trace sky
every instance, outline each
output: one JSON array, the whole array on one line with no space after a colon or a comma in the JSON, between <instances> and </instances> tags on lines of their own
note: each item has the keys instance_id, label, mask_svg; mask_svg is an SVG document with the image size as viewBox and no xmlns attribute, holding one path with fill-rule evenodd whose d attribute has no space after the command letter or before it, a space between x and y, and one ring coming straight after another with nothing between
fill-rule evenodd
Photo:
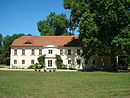
<instances>
[{"instance_id":1,"label":"sky","mask_svg":"<svg viewBox=\"0 0 130 98\"><path fill-rule=\"evenodd\" d=\"M57 14L66 13L66 14L69 19L70 14L70 10L68 10L64 9L63 4L63 0L0 0L0 34L1 32L4 38L7 35L11 35L15 33L17 34L20 33L36 35L40 35L39 31L37 29L37 22L41 20L46 20L46 18L50 13L51 12L55 12ZM77 32L76 35L78 34Z\"/></svg>"}]
</instances>

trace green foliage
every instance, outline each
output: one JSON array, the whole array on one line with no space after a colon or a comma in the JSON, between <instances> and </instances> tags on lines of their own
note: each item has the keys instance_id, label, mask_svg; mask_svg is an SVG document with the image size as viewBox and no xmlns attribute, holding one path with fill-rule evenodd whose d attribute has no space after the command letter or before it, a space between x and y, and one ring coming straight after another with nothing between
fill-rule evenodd
<instances>
[{"instance_id":1,"label":"green foliage","mask_svg":"<svg viewBox=\"0 0 130 98\"><path fill-rule=\"evenodd\" d=\"M56 35L70 35L70 32L69 34L67 30L69 26L69 21L66 16L67 15L63 13L58 15L57 15L53 12L51 12L49 16L48 15L47 20L40 21L37 23L38 29L40 33L42 36L45 35L51 36Z\"/></svg>"},{"instance_id":2,"label":"green foliage","mask_svg":"<svg viewBox=\"0 0 130 98\"><path fill-rule=\"evenodd\" d=\"M66 69L66 65L62 64L62 60L60 55L56 55L55 59L56 57L56 61L55 62L58 69Z\"/></svg>"},{"instance_id":3,"label":"green foliage","mask_svg":"<svg viewBox=\"0 0 130 98\"><path fill-rule=\"evenodd\" d=\"M11 36L8 35L3 38L3 45L1 49L1 53L2 52L0 56L0 63L2 63L8 65L10 64L10 46L14 40L20 37L26 35L21 33L19 34L14 34Z\"/></svg>"},{"instance_id":4,"label":"green foliage","mask_svg":"<svg viewBox=\"0 0 130 98\"><path fill-rule=\"evenodd\" d=\"M114 57L118 55L126 55L130 54L130 51L128 47L130 47L130 41L129 43L130 37L130 32L128 28L128 1L126 0L64 0L64 7L71 10L71 21L73 22L73 26L75 27L79 27L79 31L80 33L79 37L84 56L87 58L88 58L93 55L111 55L111 57Z\"/></svg>"},{"instance_id":5,"label":"green foliage","mask_svg":"<svg viewBox=\"0 0 130 98\"><path fill-rule=\"evenodd\" d=\"M39 63L41 66L41 68L45 67L45 55L41 55L43 56L39 56L37 59Z\"/></svg>"},{"instance_id":6,"label":"green foliage","mask_svg":"<svg viewBox=\"0 0 130 98\"><path fill-rule=\"evenodd\" d=\"M43 68L42 65L38 64L40 63L35 63L34 65L34 69L39 69Z\"/></svg>"},{"instance_id":7,"label":"green foliage","mask_svg":"<svg viewBox=\"0 0 130 98\"><path fill-rule=\"evenodd\" d=\"M3 38L2 40L2 34L0 34L0 56L2 52L2 42Z\"/></svg>"},{"instance_id":8,"label":"green foliage","mask_svg":"<svg viewBox=\"0 0 130 98\"><path fill-rule=\"evenodd\" d=\"M27 68L30 69L35 69L35 65L33 65L35 64L31 65Z\"/></svg>"}]
</instances>

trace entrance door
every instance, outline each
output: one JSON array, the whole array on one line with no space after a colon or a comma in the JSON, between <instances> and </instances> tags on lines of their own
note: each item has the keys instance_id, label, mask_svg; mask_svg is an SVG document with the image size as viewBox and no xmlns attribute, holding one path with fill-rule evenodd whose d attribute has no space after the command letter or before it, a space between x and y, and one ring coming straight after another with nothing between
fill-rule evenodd
<instances>
[{"instance_id":1,"label":"entrance door","mask_svg":"<svg viewBox=\"0 0 130 98\"><path fill-rule=\"evenodd\" d=\"M48 67L52 67L52 60L48 60Z\"/></svg>"}]
</instances>

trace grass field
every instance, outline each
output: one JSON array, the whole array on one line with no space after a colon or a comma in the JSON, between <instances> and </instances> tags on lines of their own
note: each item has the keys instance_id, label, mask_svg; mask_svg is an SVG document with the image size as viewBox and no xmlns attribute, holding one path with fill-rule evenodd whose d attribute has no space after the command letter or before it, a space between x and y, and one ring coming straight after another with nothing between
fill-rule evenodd
<instances>
[{"instance_id":1,"label":"grass field","mask_svg":"<svg viewBox=\"0 0 130 98\"><path fill-rule=\"evenodd\" d=\"M100 72L32 72L4 71L0 71L0 98L130 98L130 73L118 73Z\"/></svg>"}]
</instances>

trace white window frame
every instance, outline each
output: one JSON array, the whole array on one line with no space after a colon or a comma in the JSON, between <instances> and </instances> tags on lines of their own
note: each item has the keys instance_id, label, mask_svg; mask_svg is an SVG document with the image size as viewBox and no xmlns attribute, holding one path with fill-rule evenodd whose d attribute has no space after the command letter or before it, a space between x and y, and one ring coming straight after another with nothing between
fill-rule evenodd
<instances>
[{"instance_id":1,"label":"white window frame","mask_svg":"<svg viewBox=\"0 0 130 98\"><path fill-rule=\"evenodd\" d=\"M52 60L48 60L48 67L52 67Z\"/></svg>"},{"instance_id":2,"label":"white window frame","mask_svg":"<svg viewBox=\"0 0 130 98\"><path fill-rule=\"evenodd\" d=\"M48 54L52 54L54 52L52 50L48 50Z\"/></svg>"},{"instance_id":3,"label":"white window frame","mask_svg":"<svg viewBox=\"0 0 130 98\"><path fill-rule=\"evenodd\" d=\"M42 49L39 49L39 55L42 55Z\"/></svg>"},{"instance_id":4,"label":"white window frame","mask_svg":"<svg viewBox=\"0 0 130 98\"><path fill-rule=\"evenodd\" d=\"M17 60L15 58L14 63L15 64L17 64Z\"/></svg>"},{"instance_id":5,"label":"white window frame","mask_svg":"<svg viewBox=\"0 0 130 98\"><path fill-rule=\"evenodd\" d=\"M60 55L63 55L63 49L60 49Z\"/></svg>"},{"instance_id":6,"label":"white window frame","mask_svg":"<svg viewBox=\"0 0 130 98\"><path fill-rule=\"evenodd\" d=\"M33 48L31 51L31 55L35 55L35 50Z\"/></svg>"},{"instance_id":7,"label":"white window frame","mask_svg":"<svg viewBox=\"0 0 130 98\"><path fill-rule=\"evenodd\" d=\"M68 64L71 64L73 62L70 60L68 60Z\"/></svg>"},{"instance_id":8,"label":"white window frame","mask_svg":"<svg viewBox=\"0 0 130 98\"><path fill-rule=\"evenodd\" d=\"M71 55L72 53L71 49L68 49L68 55Z\"/></svg>"},{"instance_id":9,"label":"white window frame","mask_svg":"<svg viewBox=\"0 0 130 98\"><path fill-rule=\"evenodd\" d=\"M25 64L25 60L22 60L22 64Z\"/></svg>"},{"instance_id":10,"label":"white window frame","mask_svg":"<svg viewBox=\"0 0 130 98\"><path fill-rule=\"evenodd\" d=\"M22 49L22 55L25 55L25 49Z\"/></svg>"},{"instance_id":11,"label":"white window frame","mask_svg":"<svg viewBox=\"0 0 130 98\"><path fill-rule=\"evenodd\" d=\"M17 49L14 49L14 55L17 55Z\"/></svg>"},{"instance_id":12,"label":"white window frame","mask_svg":"<svg viewBox=\"0 0 130 98\"><path fill-rule=\"evenodd\" d=\"M31 64L34 64L34 60L31 60Z\"/></svg>"}]
</instances>

